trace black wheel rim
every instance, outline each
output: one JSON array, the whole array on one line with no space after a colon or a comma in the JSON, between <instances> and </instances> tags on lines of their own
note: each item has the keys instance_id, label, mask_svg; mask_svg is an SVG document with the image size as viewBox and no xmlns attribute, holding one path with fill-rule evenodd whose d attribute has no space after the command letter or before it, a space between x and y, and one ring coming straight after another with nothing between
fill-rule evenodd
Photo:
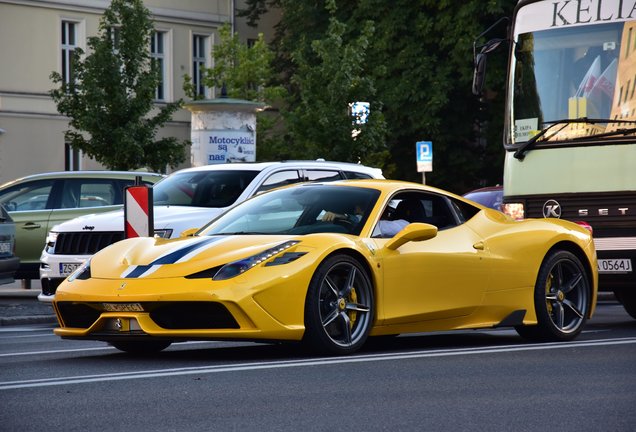
<instances>
[{"instance_id":1,"label":"black wheel rim","mask_svg":"<svg viewBox=\"0 0 636 432\"><path fill-rule=\"evenodd\" d=\"M351 347L360 341L365 335L371 319L371 288L367 278L358 267L350 263L338 263L329 270L320 284L319 301L320 318L323 329L332 342L341 347Z\"/></svg>"},{"instance_id":2,"label":"black wheel rim","mask_svg":"<svg viewBox=\"0 0 636 432\"><path fill-rule=\"evenodd\" d=\"M585 315L587 307L587 297L588 287L582 269L570 260L560 260L551 268L545 283L545 296L547 311L550 318L554 326L562 333L571 333L577 331L585 320Z\"/></svg>"}]
</instances>

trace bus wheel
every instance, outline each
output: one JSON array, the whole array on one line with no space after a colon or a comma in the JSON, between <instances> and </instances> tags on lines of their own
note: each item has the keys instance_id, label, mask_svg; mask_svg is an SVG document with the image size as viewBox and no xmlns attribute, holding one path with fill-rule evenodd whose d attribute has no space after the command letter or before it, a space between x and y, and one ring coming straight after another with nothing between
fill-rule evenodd
<instances>
[{"instance_id":1,"label":"bus wheel","mask_svg":"<svg viewBox=\"0 0 636 432\"><path fill-rule=\"evenodd\" d=\"M630 316L636 319L636 292L633 288L629 289L618 290L614 291L616 297Z\"/></svg>"}]
</instances>

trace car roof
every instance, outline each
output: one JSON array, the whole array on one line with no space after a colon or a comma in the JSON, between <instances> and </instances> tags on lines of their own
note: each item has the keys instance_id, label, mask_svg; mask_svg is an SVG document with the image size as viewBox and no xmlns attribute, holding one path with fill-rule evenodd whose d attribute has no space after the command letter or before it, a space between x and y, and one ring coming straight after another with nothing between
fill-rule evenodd
<instances>
[{"instance_id":1,"label":"car roof","mask_svg":"<svg viewBox=\"0 0 636 432\"><path fill-rule=\"evenodd\" d=\"M344 171L348 170L353 171L367 173L379 177L383 174L380 169L349 162L342 162L318 160L287 160L285 161L255 162L228 163L207 165L196 167L185 168L175 172L209 171L220 170L226 171L231 170L258 171L258 172L277 167L300 168L298 169L309 168L323 168L336 169Z\"/></svg>"},{"instance_id":2,"label":"car roof","mask_svg":"<svg viewBox=\"0 0 636 432\"><path fill-rule=\"evenodd\" d=\"M0 185L0 189L13 184L32 180L58 178L72 178L76 177L83 178L133 178L136 176L140 176L146 179L154 177L158 180L164 177L164 175L152 172L138 171L120 171L98 170L84 170L82 171L62 171L38 173L25 176L12 180Z\"/></svg>"}]
</instances>

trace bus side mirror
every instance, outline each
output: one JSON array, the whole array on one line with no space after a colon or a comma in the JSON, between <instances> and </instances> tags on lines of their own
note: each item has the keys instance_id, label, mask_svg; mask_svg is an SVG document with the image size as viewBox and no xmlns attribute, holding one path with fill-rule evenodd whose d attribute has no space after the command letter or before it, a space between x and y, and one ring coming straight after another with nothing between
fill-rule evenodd
<instances>
[{"instance_id":1,"label":"bus side mirror","mask_svg":"<svg viewBox=\"0 0 636 432\"><path fill-rule=\"evenodd\" d=\"M473 94L477 96L481 94L485 80L486 67L487 61L487 55L498 48L502 43L506 41L505 39L492 39L482 46L480 52L475 54L474 61L474 71L472 89ZM474 45L474 50L476 53L476 48Z\"/></svg>"}]
</instances>

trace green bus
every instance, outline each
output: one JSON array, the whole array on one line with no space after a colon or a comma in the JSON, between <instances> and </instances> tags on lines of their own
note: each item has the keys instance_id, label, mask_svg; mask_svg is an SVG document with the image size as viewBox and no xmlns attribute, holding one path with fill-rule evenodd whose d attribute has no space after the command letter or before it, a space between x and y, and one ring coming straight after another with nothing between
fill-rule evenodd
<instances>
[{"instance_id":1,"label":"green bus","mask_svg":"<svg viewBox=\"0 0 636 432\"><path fill-rule=\"evenodd\" d=\"M508 42L509 54L504 139L505 154L502 210L515 218L557 217L579 222L592 230L597 251L600 290L613 291L631 316L636 318L636 155L636 0L521 0L517 4L505 38L493 39L476 49L474 92L480 94L484 78L486 56L498 46Z\"/></svg>"}]
</instances>

